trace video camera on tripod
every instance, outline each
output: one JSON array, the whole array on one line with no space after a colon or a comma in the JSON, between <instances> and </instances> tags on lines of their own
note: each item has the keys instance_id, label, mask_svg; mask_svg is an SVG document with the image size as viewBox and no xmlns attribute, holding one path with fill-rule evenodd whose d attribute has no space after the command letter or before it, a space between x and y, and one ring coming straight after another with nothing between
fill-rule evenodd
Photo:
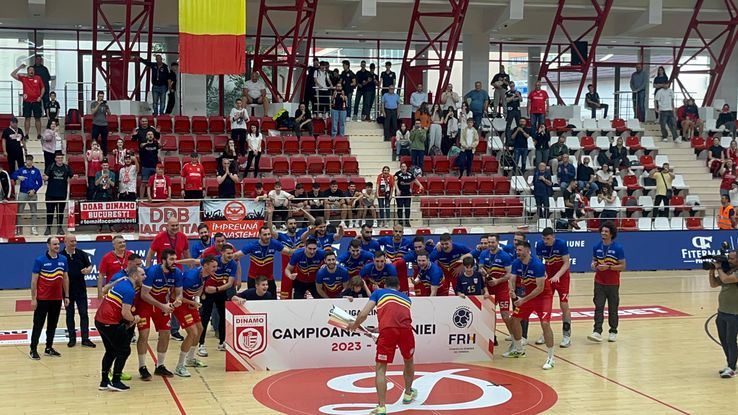
<instances>
[{"instance_id":1,"label":"video camera on tripod","mask_svg":"<svg viewBox=\"0 0 738 415\"><path fill-rule=\"evenodd\" d=\"M705 255L701 257L703 269L708 271L713 269L717 269L718 267L727 273L730 271L731 267L728 261L728 254L731 249L730 241L723 241L720 246L720 253L716 255Z\"/></svg>"}]
</instances>

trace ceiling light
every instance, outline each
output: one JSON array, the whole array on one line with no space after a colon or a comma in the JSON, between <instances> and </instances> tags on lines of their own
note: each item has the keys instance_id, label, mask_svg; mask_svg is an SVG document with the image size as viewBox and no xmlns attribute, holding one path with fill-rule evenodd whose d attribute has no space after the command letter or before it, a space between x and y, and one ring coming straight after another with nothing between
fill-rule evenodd
<instances>
[{"instance_id":1,"label":"ceiling light","mask_svg":"<svg viewBox=\"0 0 738 415\"><path fill-rule=\"evenodd\" d=\"M607 54L598 60L601 62L603 62L608 60L614 56L612 55L614 54L611 53Z\"/></svg>"}]
</instances>

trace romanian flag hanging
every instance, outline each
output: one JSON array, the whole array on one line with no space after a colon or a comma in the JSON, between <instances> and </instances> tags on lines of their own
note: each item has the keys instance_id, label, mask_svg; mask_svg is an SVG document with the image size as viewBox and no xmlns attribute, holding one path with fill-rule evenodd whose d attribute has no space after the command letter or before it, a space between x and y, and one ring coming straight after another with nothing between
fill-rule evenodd
<instances>
[{"instance_id":1,"label":"romanian flag hanging","mask_svg":"<svg viewBox=\"0 0 738 415\"><path fill-rule=\"evenodd\" d=\"M181 73L214 75L225 74L245 74L246 0L179 0L179 61Z\"/></svg>"}]
</instances>

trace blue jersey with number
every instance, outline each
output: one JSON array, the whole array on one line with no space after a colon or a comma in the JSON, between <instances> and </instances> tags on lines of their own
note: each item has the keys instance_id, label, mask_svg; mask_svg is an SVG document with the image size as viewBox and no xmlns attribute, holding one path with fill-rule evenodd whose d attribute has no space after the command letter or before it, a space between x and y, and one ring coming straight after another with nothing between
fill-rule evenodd
<instances>
[{"instance_id":1,"label":"blue jersey with number","mask_svg":"<svg viewBox=\"0 0 738 415\"><path fill-rule=\"evenodd\" d=\"M387 259L391 262L403 257L413 250L413 243L411 239L404 237L397 243L392 236L385 236L378 239L378 243L383 250Z\"/></svg>"},{"instance_id":2,"label":"blue jersey with number","mask_svg":"<svg viewBox=\"0 0 738 415\"><path fill-rule=\"evenodd\" d=\"M340 255L337 261L348 270L350 278L351 277L358 275L363 267L369 262L372 262L375 256L365 250L361 250L359 256L356 258L353 257L350 252L346 252Z\"/></svg>"},{"instance_id":3,"label":"blue jersey with number","mask_svg":"<svg viewBox=\"0 0 738 415\"><path fill-rule=\"evenodd\" d=\"M470 252L469 248L463 245L456 243L452 243L451 251L447 252L435 248L430 254L429 260L438 264L445 273L451 272L455 267L453 264L462 256Z\"/></svg>"},{"instance_id":4,"label":"blue jersey with number","mask_svg":"<svg viewBox=\"0 0 738 415\"><path fill-rule=\"evenodd\" d=\"M300 248L304 246L301 236L308 230L304 228L296 230L295 235L291 235L285 232L278 233L277 240L287 247L292 249L296 249Z\"/></svg>"},{"instance_id":5,"label":"blue jersey with number","mask_svg":"<svg viewBox=\"0 0 738 415\"><path fill-rule=\"evenodd\" d=\"M479 272L475 270L471 276L467 276L464 272L457 277L457 281L455 289L456 293L462 293L466 295L482 295L485 283L484 279Z\"/></svg>"},{"instance_id":6,"label":"blue jersey with number","mask_svg":"<svg viewBox=\"0 0 738 415\"><path fill-rule=\"evenodd\" d=\"M337 266L333 273L329 271L327 266L320 269L317 274L316 279L316 284L321 284L324 291L331 298L335 298L340 297L344 283L348 282L349 276L347 269L340 265Z\"/></svg>"},{"instance_id":7,"label":"blue jersey with number","mask_svg":"<svg viewBox=\"0 0 738 415\"><path fill-rule=\"evenodd\" d=\"M163 303L168 302L168 298L171 292L176 288L182 288L182 272L177 267L171 272L165 272L165 268L160 264L156 264L147 269L145 278L142 285L151 288L150 293L155 299Z\"/></svg>"},{"instance_id":8,"label":"blue jersey with number","mask_svg":"<svg viewBox=\"0 0 738 415\"><path fill-rule=\"evenodd\" d=\"M384 281L385 277L394 276L392 277L397 277L397 271L394 265L390 264L385 264L382 270L378 270L373 262L365 265L360 272L361 277L366 280L370 283L374 285L381 285Z\"/></svg>"},{"instance_id":9,"label":"blue jersey with number","mask_svg":"<svg viewBox=\"0 0 738 415\"><path fill-rule=\"evenodd\" d=\"M550 283L546 278L545 268L543 264L540 260L531 257L528 264L523 264L521 260L517 259L512 263L512 273L517 279L517 285L522 285L525 289L524 295L530 294L536 287L538 279L543 278L545 283L543 292L538 296L540 297L552 294Z\"/></svg>"}]
</instances>

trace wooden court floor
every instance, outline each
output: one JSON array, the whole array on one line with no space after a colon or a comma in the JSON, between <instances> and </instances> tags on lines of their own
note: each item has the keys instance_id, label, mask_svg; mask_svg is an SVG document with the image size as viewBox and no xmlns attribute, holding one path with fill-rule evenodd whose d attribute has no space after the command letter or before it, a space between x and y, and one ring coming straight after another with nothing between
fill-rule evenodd
<instances>
[{"instance_id":1,"label":"wooden court floor","mask_svg":"<svg viewBox=\"0 0 738 415\"><path fill-rule=\"evenodd\" d=\"M504 342L496 351L494 360L477 363L530 376L552 386L558 394L558 402L546 412L552 414L669 414L673 413L724 414L735 412L738 393L738 379L720 379L716 372L725 366L722 350L706 336L703 328L706 318L715 312L718 290L709 288L706 275L701 271L689 271L624 273L621 288L621 306L659 305L687 313L692 316L664 318L621 319L618 342L595 344L585 340L592 328L591 321L574 321L573 326L573 345L568 349L556 348L556 368L545 372L540 367L545 359L545 350L529 346L527 359L504 359L499 355L507 348ZM252 397L251 390L256 383L274 373L225 373L223 355L216 351L216 338L208 334L209 368L193 370L193 378L173 378L169 387L158 377L147 383L134 379L128 383L132 389L125 393L101 392L97 390L102 344L96 349L67 348L65 344L56 344L63 357L56 359L44 358L39 363L28 359L28 346L0 346L0 361L4 370L0 379L0 396L6 397L4 414L46 414L52 412L83 414L117 413L178 414L265 414L278 413L263 406ZM0 291L0 329L31 328L31 313L15 313L15 299L28 298L28 291ZM571 307L591 307L592 274L573 274ZM166 364L173 370L178 353L179 342L171 342ZM532 321L529 337L534 341L540 333L540 327ZM126 371L136 373L136 358L131 355ZM553 324L557 345L561 335L561 324L557 322ZM175 399L181 403L181 410L175 403ZM64 324L64 312L59 323ZM709 328L716 337L714 326Z\"/></svg>"}]
</instances>

